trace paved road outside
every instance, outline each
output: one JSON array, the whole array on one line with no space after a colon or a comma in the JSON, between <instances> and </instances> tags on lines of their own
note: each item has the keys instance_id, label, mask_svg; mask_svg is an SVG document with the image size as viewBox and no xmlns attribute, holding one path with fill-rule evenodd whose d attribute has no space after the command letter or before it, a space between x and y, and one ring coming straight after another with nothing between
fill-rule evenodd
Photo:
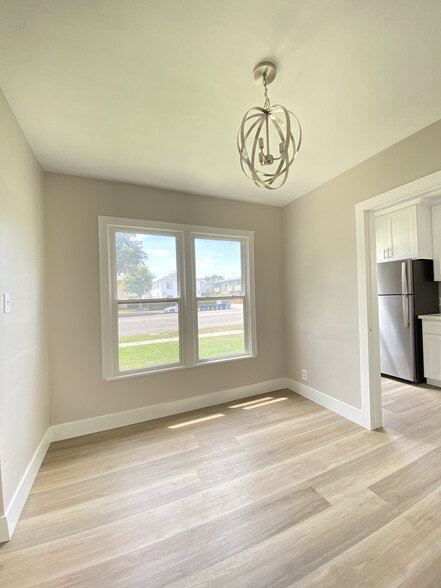
<instances>
[{"instance_id":1,"label":"paved road outside","mask_svg":"<svg viewBox=\"0 0 441 588\"><path fill-rule=\"evenodd\" d=\"M178 327L178 315L173 313L167 314L162 314L139 316L123 316L119 318L119 336L126 336L140 334L157 334L166 331L177 331ZM204 311L199 313L199 326L203 328L220 326L241 324L243 319L242 309L225 309L227 310Z\"/></svg>"}]
</instances>

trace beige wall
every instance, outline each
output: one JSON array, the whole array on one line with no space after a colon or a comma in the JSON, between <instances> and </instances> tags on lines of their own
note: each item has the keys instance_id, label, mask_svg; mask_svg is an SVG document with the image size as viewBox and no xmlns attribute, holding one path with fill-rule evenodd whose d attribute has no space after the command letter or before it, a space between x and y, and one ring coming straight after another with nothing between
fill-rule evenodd
<instances>
[{"instance_id":1,"label":"beige wall","mask_svg":"<svg viewBox=\"0 0 441 588\"><path fill-rule=\"evenodd\" d=\"M308 386L357 408L361 406L359 358L355 210L356 203L441 169L441 120L371 158L283 208L284 253L283 290L285 294L285 375L301 383L301 369L308 369Z\"/></svg>"},{"instance_id":2,"label":"beige wall","mask_svg":"<svg viewBox=\"0 0 441 588\"><path fill-rule=\"evenodd\" d=\"M11 313L6 315L0 310L0 418L1 470L4 502L6 510L23 475L48 426L49 412L47 368L44 242L43 174L19 126L2 93L0 92L0 285L0 295L7 291L11 296Z\"/></svg>"},{"instance_id":3,"label":"beige wall","mask_svg":"<svg viewBox=\"0 0 441 588\"><path fill-rule=\"evenodd\" d=\"M282 275L282 241L281 234L282 212L280 208L191 195L152 188L48 173L46 177L46 211L48 267L49 355L51 370L51 424L57 424L177 400L283 377L281 285ZM158 374L154 374L106 383L102 380L101 356L99 269L97 221L99 215L253 230L255 239L255 257L258 357Z\"/></svg>"}]
</instances>

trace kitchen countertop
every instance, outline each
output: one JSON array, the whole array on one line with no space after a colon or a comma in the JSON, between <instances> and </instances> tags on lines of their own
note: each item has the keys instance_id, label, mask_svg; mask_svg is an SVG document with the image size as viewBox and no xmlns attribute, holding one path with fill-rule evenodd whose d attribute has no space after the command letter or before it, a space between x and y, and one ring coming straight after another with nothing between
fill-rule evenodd
<instances>
[{"instance_id":1,"label":"kitchen countertop","mask_svg":"<svg viewBox=\"0 0 441 588\"><path fill-rule=\"evenodd\" d=\"M439 314L434 314L420 315L417 317L423 320L433 320L440 321L441 323L441 313L437 313Z\"/></svg>"}]
</instances>

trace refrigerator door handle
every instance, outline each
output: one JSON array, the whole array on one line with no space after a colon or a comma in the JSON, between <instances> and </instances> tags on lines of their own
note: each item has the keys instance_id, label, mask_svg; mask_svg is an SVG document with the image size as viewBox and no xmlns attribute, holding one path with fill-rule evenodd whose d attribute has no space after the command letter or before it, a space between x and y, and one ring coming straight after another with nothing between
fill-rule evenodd
<instances>
[{"instance_id":1,"label":"refrigerator door handle","mask_svg":"<svg viewBox=\"0 0 441 588\"><path fill-rule=\"evenodd\" d=\"M407 266L406 262L402 262L401 267L401 272L402 290L402 294L403 296L407 295L409 291L408 288L408 283Z\"/></svg>"},{"instance_id":2,"label":"refrigerator door handle","mask_svg":"<svg viewBox=\"0 0 441 588\"><path fill-rule=\"evenodd\" d=\"M402 300L403 320L403 324L405 328L409 328L410 323L409 312L409 295L405 294L403 295L402 296Z\"/></svg>"}]
</instances>

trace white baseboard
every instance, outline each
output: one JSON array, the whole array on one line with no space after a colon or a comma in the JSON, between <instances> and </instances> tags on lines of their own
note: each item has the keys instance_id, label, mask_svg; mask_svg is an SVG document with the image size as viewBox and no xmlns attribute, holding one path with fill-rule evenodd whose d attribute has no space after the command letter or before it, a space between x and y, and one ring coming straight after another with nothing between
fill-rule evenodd
<instances>
[{"instance_id":1,"label":"white baseboard","mask_svg":"<svg viewBox=\"0 0 441 588\"><path fill-rule=\"evenodd\" d=\"M22 477L4 516L0 518L0 542L4 541L8 541L11 537L23 508L27 499L33 483L50 444L49 433L49 428L36 450Z\"/></svg>"},{"instance_id":2,"label":"white baseboard","mask_svg":"<svg viewBox=\"0 0 441 588\"><path fill-rule=\"evenodd\" d=\"M50 426L48 433L50 441L56 441L102 431L172 415L179 414L194 410L261 394L266 394L286 387L286 378L272 380L188 398L182 400L159 404L107 415Z\"/></svg>"},{"instance_id":3,"label":"white baseboard","mask_svg":"<svg viewBox=\"0 0 441 588\"><path fill-rule=\"evenodd\" d=\"M285 378L285 386L291 390L336 413L359 425L363 426L362 410L354 407L334 398L306 385L289 378Z\"/></svg>"},{"instance_id":4,"label":"white baseboard","mask_svg":"<svg viewBox=\"0 0 441 588\"><path fill-rule=\"evenodd\" d=\"M358 424L362 425L362 411L305 385L288 378L281 378L272 380L188 398L182 400L159 404L97 417L55 425L49 428L47 438L51 442L80 436L164 417L183 413L201 408L212 406L253 396L273 392L280 389L287 388L348 419Z\"/></svg>"},{"instance_id":5,"label":"white baseboard","mask_svg":"<svg viewBox=\"0 0 441 588\"><path fill-rule=\"evenodd\" d=\"M0 543L7 541L11 538L9 533L6 515L2 515L1 517L0 515Z\"/></svg>"},{"instance_id":6,"label":"white baseboard","mask_svg":"<svg viewBox=\"0 0 441 588\"><path fill-rule=\"evenodd\" d=\"M439 380L434 380L427 378L427 384L429 384L433 386L440 387L441 387L441 381Z\"/></svg>"}]
</instances>

